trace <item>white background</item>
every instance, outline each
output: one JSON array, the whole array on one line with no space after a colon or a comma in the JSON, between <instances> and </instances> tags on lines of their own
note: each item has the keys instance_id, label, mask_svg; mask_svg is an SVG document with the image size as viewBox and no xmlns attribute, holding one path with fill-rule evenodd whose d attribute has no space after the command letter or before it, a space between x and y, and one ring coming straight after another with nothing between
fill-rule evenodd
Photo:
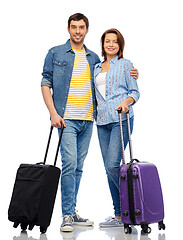
<instances>
[{"instance_id":1,"label":"white background","mask_svg":"<svg viewBox=\"0 0 183 240\"><path fill-rule=\"evenodd\" d=\"M182 146L183 123L182 106L182 89L183 85L182 72L183 39L182 30L183 19L181 1L157 0L152 1L146 0L87 1L81 0L74 1L49 0L7 0L0 4L0 22L1 26L0 63L1 70L0 75L1 80L0 105L1 116L0 121L0 138L1 142L0 153L1 164L0 185L1 198L0 211L0 225L6 232L11 229L10 239L19 234L18 230L12 229L12 225L7 219L7 212L15 177L16 171L20 163L35 163L43 160L50 124L49 115L42 98L40 85L43 63L48 50L54 46L65 43L69 36L67 32L67 20L70 15L77 12L83 13L89 18L90 26L85 42L88 48L94 51L101 57L100 37L105 30L114 27L121 31L125 39L124 57L131 60L140 73L138 83L141 95L139 102L134 106L135 120L133 136L134 156L140 160L154 162L158 167L163 189L165 208L165 220L167 224L166 239L170 239L171 234L175 234L175 229L181 229L182 209ZM78 197L78 208L81 215L92 219L97 223L113 213L113 209L99 147L95 126L88 155L86 159L83 176ZM58 191L53 220L59 226L61 222L60 197L60 191ZM57 131L55 130L53 141L48 159L49 164L53 159L57 138ZM56 166L60 166L60 157Z\"/></svg>"}]
</instances>

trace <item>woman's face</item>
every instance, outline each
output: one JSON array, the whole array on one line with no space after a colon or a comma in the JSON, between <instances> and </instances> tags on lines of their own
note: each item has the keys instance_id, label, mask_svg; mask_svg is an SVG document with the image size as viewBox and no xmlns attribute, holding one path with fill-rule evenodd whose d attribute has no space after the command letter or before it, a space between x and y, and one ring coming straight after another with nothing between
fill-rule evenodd
<instances>
[{"instance_id":1,"label":"woman's face","mask_svg":"<svg viewBox=\"0 0 183 240\"><path fill-rule=\"evenodd\" d=\"M108 56L113 57L117 56L117 54L119 50L119 46L117 40L117 35L114 33L110 33L106 34L104 41L104 49L107 55Z\"/></svg>"}]
</instances>

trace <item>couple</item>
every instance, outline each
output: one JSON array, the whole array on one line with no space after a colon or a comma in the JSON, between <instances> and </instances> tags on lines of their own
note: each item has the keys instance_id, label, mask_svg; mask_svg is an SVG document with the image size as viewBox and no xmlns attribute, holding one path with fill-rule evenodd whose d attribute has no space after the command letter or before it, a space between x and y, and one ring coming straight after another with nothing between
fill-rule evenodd
<instances>
[{"instance_id":1,"label":"couple","mask_svg":"<svg viewBox=\"0 0 183 240\"><path fill-rule=\"evenodd\" d=\"M123 113L124 143L126 147L128 141L127 124L124 113L129 110L131 125L131 132L133 127L133 114L132 105L139 99L139 93L137 83L134 78L138 79L138 71L134 69L130 61L123 58L124 38L118 30L114 29L107 30L101 37L103 62L101 63L99 57L95 53L91 51L83 44L85 36L88 32L89 24L87 17L80 13L76 13L68 18L68 31L71 38L64 44L50 49L45 59L43 70L43 76L41 84L43 97L50 114L52 126L57 127L60 135L61 122L65 126L60 147L62 164L61 185L61 200L63 220L60 230L68 232L73 230L73 225L90 226L94 224L92 221L80 217L75 209L77 200L77 195L82 175L84 159L86 158L92 133L94 119L96 121L99 141L114 207L114 211L115 217L100 224L101 227L122 226L120 208L119 185L119 170L121 159L120 134L117 112L116 110L121 108ZM50 88L53 92L52 96Z\"/></svg>"}]
</instances>

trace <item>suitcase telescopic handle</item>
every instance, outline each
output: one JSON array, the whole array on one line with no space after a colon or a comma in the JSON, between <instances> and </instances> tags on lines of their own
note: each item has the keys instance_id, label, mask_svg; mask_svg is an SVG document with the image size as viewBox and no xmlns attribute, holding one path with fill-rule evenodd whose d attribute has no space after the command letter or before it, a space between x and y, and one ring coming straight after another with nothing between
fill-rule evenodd
<instances>
[{"instance_id":1,"label":"suitcase telescopic handle","mask_svg":"<svg viewBox=\"0 0 183 240\"><path fill-rule=\"evenodd\" d=\"M56 166L57 159L60 145L63 132L64 128L64 126L65 125L61 124L61 130L58 143L57 147L56 152L54 163L54 166ZM47 145L45 154L44 159L44 160L43 164L47 163L46 162L48 152L51 139L53 128L53 126L51 126L49 136Z\"/></svg>"},{"instance_id":2,"label":"suitcase telescopic handle","mask_svg":"<svg viewBox=\"0 0 183 240\"><path fill-rule=\"evenodd\" d=\"M122 110L120 109L116 110L118 111L118 116L120 128L120 134L121 144L122 158L122 164L125 164L125 156L124 143L123 136L122 121L122 113L121 115Z\"/></svg>"},{"instance_id":3,"label":"suitcase telescopic handle","mask_svg":"<svg viewBox=\"0 0 183 240\"><path fill-rule=\"evenodd\" d=\"M122 120L122 109L118 109L117 112L118 110L118 115L120 127L121 144L122 156L122 163L125 164L125 158L124 143L123 135ZM134 159L133 158L132 143L131 136L130 127L130 123L129 110L126 114L127 121L128 135L129 139L129 143L130 159L130 163L133 163Z\"/></svg>"}]
</instances>

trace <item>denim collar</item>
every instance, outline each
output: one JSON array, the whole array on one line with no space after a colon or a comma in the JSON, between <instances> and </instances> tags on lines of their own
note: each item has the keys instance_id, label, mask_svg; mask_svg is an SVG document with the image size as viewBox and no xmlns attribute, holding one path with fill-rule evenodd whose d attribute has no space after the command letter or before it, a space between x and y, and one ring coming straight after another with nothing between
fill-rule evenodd
<instances>
[{"instance_id":1,"label":"denim collar","mask_svg":"<svg viewBox=\"0 0 183 240\"><path fill-rule=\"evenodd\" d=\"M73 52L70 42L70 39L68 39L66 43L66 52L70 52L69 51ZM84 45L85 50L86 54L86 55L90 55L90 52L86 46Z\"/></svg>"}]
</instances>

